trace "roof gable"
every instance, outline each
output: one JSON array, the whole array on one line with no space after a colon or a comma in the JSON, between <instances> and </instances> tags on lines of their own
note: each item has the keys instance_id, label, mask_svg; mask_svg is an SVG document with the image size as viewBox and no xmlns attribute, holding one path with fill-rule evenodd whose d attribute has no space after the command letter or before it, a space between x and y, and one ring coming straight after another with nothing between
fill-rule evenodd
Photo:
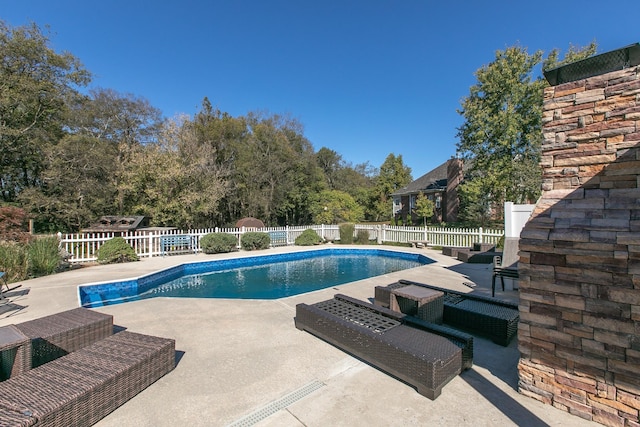
<instances>
[{"instance_id":1,"label":"roof gable","mask_svg":"<svg viewBox=\"0 0 640 427\"><path fill-rule=\"evenodd\" d=\"M447 171L450 160L447 161L410 183L406 186L392 193L392 194L397 196L402 195L413 194L430 190L446 189L447 183Z\"/></svg>"}]
</instances>

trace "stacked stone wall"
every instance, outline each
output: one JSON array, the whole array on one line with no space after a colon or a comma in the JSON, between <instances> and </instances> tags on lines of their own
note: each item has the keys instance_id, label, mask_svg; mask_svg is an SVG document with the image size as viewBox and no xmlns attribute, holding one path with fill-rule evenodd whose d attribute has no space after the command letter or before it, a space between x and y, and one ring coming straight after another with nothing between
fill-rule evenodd
<instances>
[{"instance_id":1,"label":"stacked stone wall","mask_svg":"<svg viewBox=\"0 0 640 427\"><path fill-rule=\"evenodd\" d=\"M522 355L518 367L520 392L586 419L608 425L640 427L640 66L546 88L543 117L544 140L542 152L543 194L530 220L521 233L520 250L520 304L519 349Z\"/></svg>"}]
</instances>

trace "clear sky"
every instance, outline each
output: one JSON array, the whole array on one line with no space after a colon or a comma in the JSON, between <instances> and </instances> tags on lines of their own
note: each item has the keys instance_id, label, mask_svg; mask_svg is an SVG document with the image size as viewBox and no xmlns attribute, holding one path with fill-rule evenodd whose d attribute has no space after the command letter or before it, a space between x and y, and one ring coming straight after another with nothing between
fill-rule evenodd
<instances>
[{"instance_id":1,"label":"clear sky","mask_svg":"<svg viewBox=\"0 0 640 427\"><path fill-rule=\"evenodd\" d=\"M42 28L49 24L53 49L73 53L95 77L91 85L146 98L169 118L181 112L194 116L205 96L219 109L236 117L252 111L291 115L304 125L304 133L316 150L328 146L353 165L366 162L378 168L390 152L401 156L417 178L455 155L457 129L463 122L457 110L475 80L474 71L495 59L495 51L518 44L531 52L559 48L563 54L570 44L582 47L596 40L599 54L640 41L638 28L639 0L620 0L615 2L562 0L526 2L514 0L469 1L387 0L188 0L176 1L154 0L0 0L0 18L13 27L35 22Z\"/></svg>"}]
</instances>

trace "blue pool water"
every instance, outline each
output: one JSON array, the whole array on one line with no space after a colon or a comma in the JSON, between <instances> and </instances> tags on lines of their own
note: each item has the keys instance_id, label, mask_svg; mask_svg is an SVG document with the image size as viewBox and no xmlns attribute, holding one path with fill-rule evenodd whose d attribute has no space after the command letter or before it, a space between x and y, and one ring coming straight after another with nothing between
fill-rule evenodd
<instances>
[{"instance_id":1,"label":"blue pool water","mask_svg":"<svg viewBox=\"0 0 640 427\"><path fill-rule=\"evenodd\" d=\"M169 269L133 280L79 286L80 304L85 307L95 307L155 297L228 298L259 299L272 299L295 295L419 266L434 262L423 255L375 249L325 249L309 251L183 264Z\"/></svg>"}]
</instances>

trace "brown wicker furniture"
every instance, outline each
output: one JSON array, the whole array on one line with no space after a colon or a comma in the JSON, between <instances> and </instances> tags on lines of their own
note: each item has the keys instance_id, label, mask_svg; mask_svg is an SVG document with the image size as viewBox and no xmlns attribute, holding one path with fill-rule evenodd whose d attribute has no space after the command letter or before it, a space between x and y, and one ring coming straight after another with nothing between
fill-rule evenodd
<instances>
[{"instance_id":1,"label":"brown wicker furniture","mask_svg":"<svg viewBox=\"0 0 640 427\"><path fill-rule=\"evenodd\" d=\"M113 334L113 316L83 308L74 309L15 325L18 330L31 339L32 367L34 368L55 359L94 343Z\"/></svg>"},{"instance_id":2,"label":"brown wicker furniture","mask_svg":"<svg viewBox=\"0 0 640 427\"><path fill-rule=\"evenodd\" d=\"M424 330L404 324L394 316L386 316L377 310L371 310L342 298L335 298L311 305L301 304L296 305L295 325L298 329L306 331L400 379L415 387L419 393L433 400L441 394L442 387L462 371L462 349L446 338Z\"/></svg>"},{"instance_id":3,"label":"brown wicker furniture","mask_svg":"<svg viewBox=\"0 0 640 427\"><path fill-rule=\"evenodd\" d=\"M445 337L462 349L462 369L465 370L473 367L473 336L450 327L443 325L425 321L413 316L393 311L387 308L382 307L341 294L336 294L333 298L350 303L379 314L399 321L405 325L423 330Z\"/></svg>"},{"instance_id":4,"label":"brown wicker furniture","mask_svg":"<svg viewBox=\"0 0 640 427\"><path fill-rule=\"evenodd\" d=\"M0 384L0 426L91 426L174 368L175 364L175 340L144 335L123 331L5 381Z\"/></svg>"},{"instance_id":5,"label":"brown wicker furniture","mask_svg":"<svg viewBox=\"0 0 640 427\"><path fill-rule=\"evenodd\" d=\"M0 380L4 380L23 373L27 371L31 368L31 340L13 325L0 327Z\"/></svg>"},{"instance_id":6,"label":"brown wicker furniture","mask_svg":"<svg viewBox=\"0 0 640 427\"><path fill-rule=\"evenodd\" d=\"M444 293L439 291L423 287L413 285L409 285L392 290L390 294L390 308L391 310L415 316L426 321L440 324L442 323L443 309Z\"/></svg>"},{"instance_id":7,"label":"brown wicker furniture","mask_svg":"<svg viewBox=\"0 0 640 427\"><path fill-rule=\"evenodd\" d=\"M440 291L444 293L443 322L447 325L488 337L500 345L507 346L516 335L519 318L519 311L517 305L509 302L493 298L467 294L433 286L404 280L385 286L379 286L375 288L375 304L389 308L391 291L410 285L421 286Z\"/></svg>"}]
</instances>

